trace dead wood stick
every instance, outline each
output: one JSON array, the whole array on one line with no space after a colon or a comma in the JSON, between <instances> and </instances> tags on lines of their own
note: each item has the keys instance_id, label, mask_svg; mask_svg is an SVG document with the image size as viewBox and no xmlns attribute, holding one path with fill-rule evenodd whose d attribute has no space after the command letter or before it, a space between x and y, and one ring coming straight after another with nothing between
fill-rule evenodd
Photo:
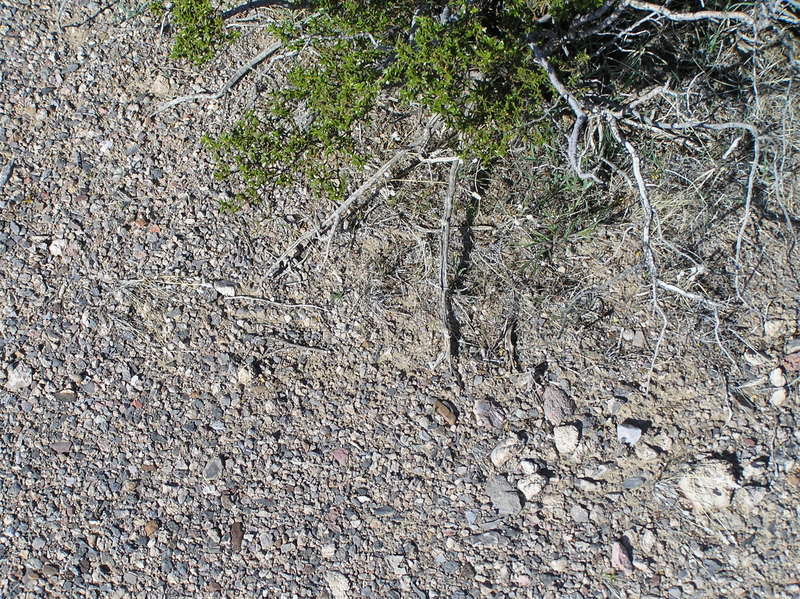
<instances>
[{"instance_id":1,"label":"dead wood stick","mask_svg":"<svg viewBox=\"0 0 800 599\"><path fill-rule=\"evenodd\" d=\"M330 214L325 218L319 226L313 228L294 240L274 262L268 270L267 274L274 274L287 259L291 257L298 248L339 222L342 216L349 211L350 207L389 172L391 168L413 151L425 143L429 137L434 126L439 121L439 117L433 117L429 121L421 135L409 146L402 148L391 158L385 162L360 186L351 194Z\"/></svg>"},{"instance_id":2,"label":"dead wood stick","mask_svg":"<svg viewBox=\"0 0 800 599\"><path fill-rule=\"evenodd\" d=\"M249 72L280 49L283 44L280 42L276 42L242 66L217 92L205 92L186 95L169 101L162 105L148 116L152 117L160 113L184 102L196 100L213 100L218 99L227 93Z\"/></svg>"},{"instance_id":3,"label":"dead wood stick","mask_svg":"<svg viewBox=\"0 0 800 599\"><path fill-rule=\"evenodd\" d=\"M440 314L443 332L445 353L450 371L454 373L453 352L455 340L452 333L450 324L452 311L447 273L447 265L449 254L450 227L457 176L460 160L453 157L448 180L448 188L445 196L441 226L439 283L440 293Z\"/></svg>"},{"instance_id":4,"label":"dead wood stick","mask_svg":"<svg viewBox=\"0 0 800 599\"><path fill-rule=\"evenodd\" d=\"M680 22L713 21L722 21L729 20L742 22L755 27L755 19L749 14L739 11L709 11L707 10L688 13L672 11L664 6L636 0L624 0L623 5L637 10L653 12L673 21Z\"/></svg>"}]
</instances>

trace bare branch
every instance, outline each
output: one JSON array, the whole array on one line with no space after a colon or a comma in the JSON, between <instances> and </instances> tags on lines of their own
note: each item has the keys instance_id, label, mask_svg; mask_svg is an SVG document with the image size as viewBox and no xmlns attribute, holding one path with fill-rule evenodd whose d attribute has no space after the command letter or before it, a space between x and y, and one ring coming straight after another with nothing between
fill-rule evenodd
<instances>
[{"instance_id":1,"label":"bare branch","mask_svg":"<svg viewBox=\"0 0 800 599\"><path fill-rule=\"evenodd\" d=\"M460 160L456 157L452 162L448 180L448 187L445 197L441 226L439 284L440 292L440 313L442 324L444 340L444 348L450 372L454 374L453 352L455 340L452 333L450 324L452 319L452 307L450 301L450 292L447 277L447 265L449 254L450 224L457 176Z\"/></svg>"},{"instance_id":2,"label":"bare branch","mask_svg":"<svg viewBox=\"0 0 800 599\"><path fill-rule=\"evenodd\" d=\"M166 110L184 102L196 100L215 100L220 98L227 93L248 73L265 60L277 52L282 46L282 42L276 42L260 53L243 66L215 93L208 92L192 94L173 99L162 105L148 116L152 117Z\"/></svg>"},{"instance_id":3,"label":"bare branch","mask_svg":"<svg viewBox=\"0 0 800 599\"><path fill-rule=\"evenodd\" d=\"M751 26L756 26L756 21L752 16L746 13L739 11L701 11L689 13L677 12L671 10L661 5L648 3L637 0L623 0L622 5L628 7L638 10L656 13L670 20L678 22L715 21L736 21L745 23Z\"/></svg>"},{"instance_id":4,"label":"bare branch","mask_svg":"<svg viewBox=\"0 0 800 599\"><path fill-rule=\"evenodd\" d=\"M566 100L574 113L576 118L568 144L568 160L573 171L583 180L591 180L597 183L601 183L600 179L593 173L584 173L581 168L577 154L578 141L581 133L589 119L582 105L572 93L567 90L558 77L549 61L544 57L541 50L536 43L532 41L528 44L534 54L534 59L545 71L552 85L562 98Z\"/></svg>"},{"instance_id":5,"label":"bare branch","mask_svg":"<svg viewBox=\"0 0 800 599\"><path fill-rule=\"evenodd\" d=\"M346 213L354 203L378 182L400 161L413 151L419 148L429 139L433 129L440 119L438 116L434 116L428 122L423 131L412 144L401 149L391 158L385 162L360 186L351 194L330 214L326 217L320 225L302 235L293 241L286 249L273 263L266 273L271 274L275 273L286 260L293 255L297 249L319 235L323 231L329 229L339 221L342 215Z\"/></svg>"},{"instance_id":6,"label":"bare branch","mask_svg":"<svg viewBox=\"0 0 800 599\"><path fill-rule=\"evenodd\" d=\"M304 8L304 3L293 3L281 0L254 0L232 8L226 11L221 14L222 19L227 20L239 14L260 8L281 8L291 10L298 10Z\"/></svg>"}]
</instances>

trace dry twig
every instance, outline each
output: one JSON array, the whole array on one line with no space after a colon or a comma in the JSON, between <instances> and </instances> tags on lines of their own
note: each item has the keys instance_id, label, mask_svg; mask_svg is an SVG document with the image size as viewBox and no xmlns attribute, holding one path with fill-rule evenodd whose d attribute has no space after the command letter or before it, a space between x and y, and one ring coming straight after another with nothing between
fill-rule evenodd
<instances>
[{"instance_id":1,"label":"dry twig","mask_svg":"<svg viewBox=\"0 0 800 599\"><path fill-rule=\"evenodd\" d=\"M745 23L751 26L755 26L755 19L749 14L739 11L710 11L706 10L689 13L678 12L670 10L664 6L636 0L624 0L622 5L628 7L638 10L656 13L670 20L678 22L715 21L736 21Z\"/></svg>"},{"instance_id":2,"label":"dry twig","mask_svg":"<svg viewBox=\"0 0 800 599\"><path fill-rule=\"evenodd\" d=\"M436 116L430 119L423 131L414 142L396 152L394 156L385 162L360 186L351 194L330 214L325 218L321 224L294 240L273 263L268 270L267 274L273 274L294 254L297 249L338 223L342 216L349 211L350 207L378 182L399 162L411 152L418 149L426 143L432 133L433 129L440 119Z\"/></svg>"},{"instance_id":3,"label":"dry twig","mask_svg":"<svg viewBox=\"0 0 800 599\"><path fill-rule=\"evenodd\" d=\"M595 173L584 173L580 165L580 160L578 156L578 143L580 135L589 119L584 107L572 93L568 91L559 79L549 61L543 56L542 52L536 43L531 41L528 45L533 50L535 62L541 66L547 74L551 84L562 98L566 100L575 115L575 122L568 143L568 161L574 172L583 180L591 180L597 183L602 183Z\"/></svg>"},{"instance_id":4,"label":"dry twig","mask_svg":"<svg viewBox=\"0 0 800 599\"><path fill-rule=\"evenodd\" d=\"M216 92L207 92L191 94L171 100L163 104L148 116L152 117L175 106L188 101L199 100L215 100L220 98L230 91L247 74L265 60L277 52L282 46L282 42L276 42L256 56L243 66Z\"/></svg>"},{"instance_id":5,"label":"dry twig","mask_svg":"<svg viewBox=\"0 0 800 599\"><path fill-rule=\"evenodd\" d=\"M439 286L440 294L440 311L444 340L444 349L450 372L455 374L455 366L453 362L454 347L456 340L451 329L452 309L450 301L450 291L447 279L447 265L449 254L450 224L453 207L453 200L460 161L458 158L452 158L448 182L448 188L445 196L441 227L440 250Z\"/></svg>"}]
</instances>

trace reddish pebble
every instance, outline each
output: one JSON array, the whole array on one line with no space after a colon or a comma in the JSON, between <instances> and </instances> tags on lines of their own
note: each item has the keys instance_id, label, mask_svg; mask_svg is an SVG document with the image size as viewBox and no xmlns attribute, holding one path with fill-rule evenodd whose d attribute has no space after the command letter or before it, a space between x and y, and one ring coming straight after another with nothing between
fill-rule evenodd
<instances>
[{"instance_id":1,"label":"reddish pebble","mask_svg":"<svg viewBox=\"0 0 800 599\"><path fill-rule=\"evenodd\" d=\"M752 438L748 437L743 440L743 445L748 448L754 448L756 444L756 440Z\"/></svg>"},{"instance_id":2,"label":"reddish pebble","mask_svg":"<svg viewBox=\"0 0 800 599\"><path fill-rule=\"evenodd\" d=\"M135 409L139 410L142 409L143 405L141 401L137 399L135 399L132 401L132 405Z\"/></svg>"}]
</instances>

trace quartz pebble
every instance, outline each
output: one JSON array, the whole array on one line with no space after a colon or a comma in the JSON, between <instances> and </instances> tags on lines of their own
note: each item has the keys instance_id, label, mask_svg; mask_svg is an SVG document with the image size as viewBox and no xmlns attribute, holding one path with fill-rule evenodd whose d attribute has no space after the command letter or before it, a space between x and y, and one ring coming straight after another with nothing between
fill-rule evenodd
<instances>
[{"instance_id":1,"label":"quartz pebble","mask_svg":"<svg viewBox=\"0 0 800 599\"><path fill-rule=\"evenodd\" d=\"M617 437L619 442L631 446L636 445L641 438L642 434L641 428L628 420L617 425Z\"/></svg>"},{"instance_id":2,"label":"quartz pebble","mask_svg":"<svg viewBox=\"0 0 800 599\"><path fill-rule=\"evenodd\" d=\"M5 388L12 392L17 392L31 385L32 383L32 371L30 367L24 363L20 363L7 369L7 376L5 384Z\"/></svg>"},{"instance_id":3,"label":"quartz pebble","mask_svg":"<svg viewBox=\"0 0 800 599\"><path fill-rule=\"evenodd\" d=\"M521 442L518 436L514 435L504 439L491 451L490 458L493 465L498 468L502 467L514 454L518 452L521 445Z\"/></svg>"},{"instance_id":4,"label":"quartz pebble","mask_svg":"<svg viewBox=\"0 0 800 599\"><path fill-rule=\"evenodd\" d=\"M556 447L559 453L563 455L573 453L578 446L580 434L577 427L570 425L563 426L559 426L554 429L554 439Z\"/></svg>"},{"instance_id":5,"label":"quartz pebble","mask_svg":"<svg viewBox=\"0 0 800 599\"><path fill-rule=\"evenodd\" d=\"M784 372L782 368L775 368L770 372L769 376L769 380L770 384L774 387L782 387L786 385L787 381Z\"/></svg>"},{"instance_id":6,"label":"quartz pebble","mask_svg":"<svg viewBox=\"0 0 800 599\"><path fill-rule=\"evenodd\" d=\"M527 501L531 501L541 494L547 482L547 478L540 474L531 474L520 479L517 483L517 489L523 494Z\"/></svg>"}]
</instances>

